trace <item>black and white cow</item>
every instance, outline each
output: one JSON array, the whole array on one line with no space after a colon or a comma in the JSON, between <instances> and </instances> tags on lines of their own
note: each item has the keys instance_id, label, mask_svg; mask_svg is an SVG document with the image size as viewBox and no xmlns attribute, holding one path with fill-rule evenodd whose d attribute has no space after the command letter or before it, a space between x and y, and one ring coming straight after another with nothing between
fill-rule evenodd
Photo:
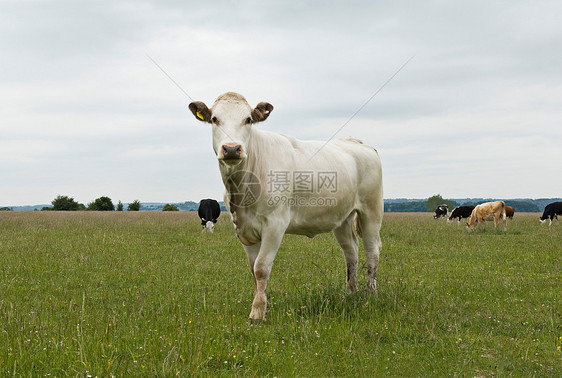
<instances>
[{"instance_id":1,"label":"black and white cow","mask_svg":"<svg viewBox=\"0 0 562 378\"><path fill-rule=\"evenodd\" d=\"M221 211L219 203L213 199L204 199L200 201L198 210L198 214L201 219L201 224L204 232L206 230L212 233L214 232L214 223L216 223Z\"/></svg>"},{"instance_id":2,"label":"black and white cow","mask_svg":"<svg viewBox=\"0 0 562 378\"><path fill-rule=\"evenodd\" d=\"M453 219L457 219L459 224L462 218L468 218L470 217L473 210L474 210L475 206L460 206L455 208L454 208L449 218L448 219L449 222L455 220Z\"/></svg>"},{"instance_id":3,"label":"black and white cow","mask_svg":"<svg viewBox=\"0 0 562 378\"><path fill-rule=\"evenodd\" d=\"M434 219L438 219L441 217L446 217L446 216L448 212L448 207L446 204L442 204L437 207L435 211Z\"/></svg>"},{"instance_id":4,"label":"black and white cow","mask_svg":"<svg viewBox=\"0 0 562 378\"><path fill-rule=\"evenodd\" d=\"M559 220L558 219L557 215L562 215L562 202L554 202L552 203L551 203L546 206L542 215L540 218L540 222L544 224L546 220L546 219L550 218L550 220L549 227L552 223L553 219Z\"/></svg>"}]
</instances>

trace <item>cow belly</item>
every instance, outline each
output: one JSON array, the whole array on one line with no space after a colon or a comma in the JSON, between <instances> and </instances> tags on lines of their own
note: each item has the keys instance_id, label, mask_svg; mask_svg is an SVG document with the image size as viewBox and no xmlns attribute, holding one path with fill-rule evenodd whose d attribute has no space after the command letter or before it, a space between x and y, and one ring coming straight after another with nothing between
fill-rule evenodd
<instances>
[{"instance_id":1,"label":"cow belly","mask_svg":"<svg viewBox=\"0 0 562 378\"><path fill-rule=\"evenodd\" d=\"M340 225L336 223L331 223L329 224L318 224L296 225L294 224L289 226L286 231L286 233L300 235L308 236L309 237L313 237L319 234L324 233L330 232Z\"/></svg>"},{"instance_id":2,"label":"cow belly","mask_svg":"<svg viewBox=\"0 0 562 378\"><path fill-rule=\"evenodd\" d=\"M316 222L298 223L292 220L284 233L302 235L309 237L313 237L322 233L330 232L341 224L341 222ZM249 221L249 222L234 221L236 234L239 239L244 245L249 246L257 243L261 241L261 224Z\"/></svg>"},{"instance_id":3,"label":"cow belly","mask_svg":"<svg viewBox=\"0 0 562 378\"><path fill-rule=\"evenodd\" d=\"M325 207L311 207L291 208L291 219L286 232L292 234L304 235L311 237L323 233L331 232L342 224L353 211L350 201L345 204L339 204L345 206Z\"/></svg>"}]
</instances>

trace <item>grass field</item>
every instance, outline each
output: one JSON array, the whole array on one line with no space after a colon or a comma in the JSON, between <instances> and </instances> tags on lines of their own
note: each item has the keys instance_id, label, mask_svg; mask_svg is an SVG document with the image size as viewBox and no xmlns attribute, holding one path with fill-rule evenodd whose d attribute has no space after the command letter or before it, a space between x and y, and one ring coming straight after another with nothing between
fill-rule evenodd
<instances>
[{"instance_id":1,"label":"grass field","mask_svg":"<svg viewBox=\"0 0 562 378\"><path fill-rule=\"evenodd\" d=\"M489 222L485 228L469 234L464 227L433 220L431 214L385 214L382 231L383 250L378 274L378 295L345 293L345 267L341 251L331 233L311 239L287 234L277 256L268 290L268 321L254 326L247 322L252 300L253 282L242 247L235 236L228 215L223 213L213 235L202 233L195 213L115 212L0 212L0 376L130 375L309 376L562 376L562 224L540 226L537 214L516 214L507 231L495 231ZM360 268L360 284L365 285L365 267Z\"/></svg>"}]
</instances>

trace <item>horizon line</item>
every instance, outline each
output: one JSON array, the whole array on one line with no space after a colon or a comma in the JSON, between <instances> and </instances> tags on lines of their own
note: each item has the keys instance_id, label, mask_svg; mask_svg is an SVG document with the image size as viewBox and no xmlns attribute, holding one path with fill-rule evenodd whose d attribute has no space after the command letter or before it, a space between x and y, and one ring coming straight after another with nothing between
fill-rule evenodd
<instances>
[{"instance_id":1,"label":"horizon line","mask_svg":"<svg viewBox=\"0 0 562 378\"><path fill-rule=\"evenodd\" d=\"M531 200L554 199L562 199L562 196L558 197L514 197L506 198L508 197L481 196L476 197L453 197L443 198L443 200L455 200L460 199L464 200L481 199L491 199L514 200ZM196 201L190 200L183 201L174 202L150 201L140 201L141 205L144 204L179 204L188 202L199 203L200 200ZM53 204L50 202L48 203L40 203L32 205L31 204L19 205L0 205L0 208L21 207L51 206ZM395 197L393 198L384 198L384 200L397 200L420 201L426 200L431 197ZM128 204L132 202L122 202L123 205ZM221 200L216 200L221 203L225 202Z\"/></svg>"}]
</instances>

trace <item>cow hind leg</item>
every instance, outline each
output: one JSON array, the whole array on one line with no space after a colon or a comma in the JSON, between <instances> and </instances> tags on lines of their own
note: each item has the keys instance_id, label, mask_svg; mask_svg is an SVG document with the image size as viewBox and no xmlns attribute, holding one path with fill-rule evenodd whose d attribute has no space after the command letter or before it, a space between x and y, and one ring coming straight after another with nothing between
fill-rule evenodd
<instances>
[{"instance_id":1,"label":"cow hind leg","mask_svg":"<svg viewBox=\"0 0 562 378\"><path fill-rule=\"evenodd\" d=\"M382 245L380 234L380 230L382 222L382 214L374 211L370 214L366 213L360 214L360 222L362 230L362 236L367 268L367 279L366 290L367 292L376 291L376 279L378 268L380 252Z\"/></svg>"},{"instance_id":2,"label":"cow hind leg","mask_svg":"<svg viewBox=\"0 0 562 378\"><path fill-rule=\"evenodd\" d=\"M352 213L343 224L334 230L334 235L343 252L346 264L346 287L351 292L357 292L358 288L357 272L358 256L358 241L353 231L352 226L353 220L356 213Z\"/></svg>"}]
</instances>

